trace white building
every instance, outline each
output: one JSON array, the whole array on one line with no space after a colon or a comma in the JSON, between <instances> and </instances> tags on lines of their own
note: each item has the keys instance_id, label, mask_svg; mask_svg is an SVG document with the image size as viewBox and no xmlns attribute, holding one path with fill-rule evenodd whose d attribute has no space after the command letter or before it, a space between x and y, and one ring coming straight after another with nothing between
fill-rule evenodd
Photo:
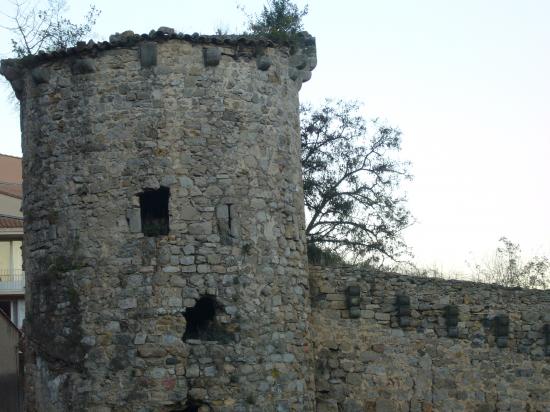
<instances>
[{"instance_id":1,"label":"white building","mask_svg":"<svg viewBox=\"0 0 550 412\"><path fill-rule=\"evenodd\" d=\"M0 308L20 329L25 315L25 305L24 301L25 287L25 279L22 264L22 254L23 222L21 210L22 188L22 182L21 159L19 158L0 154Z\"/></svg>"}]
</instances>

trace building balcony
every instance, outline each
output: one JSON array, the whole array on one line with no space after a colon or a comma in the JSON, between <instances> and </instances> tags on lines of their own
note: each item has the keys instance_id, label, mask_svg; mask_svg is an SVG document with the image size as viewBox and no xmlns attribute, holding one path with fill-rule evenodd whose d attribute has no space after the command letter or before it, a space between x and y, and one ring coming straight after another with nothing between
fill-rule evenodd
<instances>
[{"instance_id":1,"label":"building balcony","mask_svg":"<svg viewBox=\"0 0 550 412\"><path fill-rule=\"evenodd\" d=\"M10 270L0 269L0 295L17 294L25 294L25 273L21 270Z\"/></svg>"}]
</instances>

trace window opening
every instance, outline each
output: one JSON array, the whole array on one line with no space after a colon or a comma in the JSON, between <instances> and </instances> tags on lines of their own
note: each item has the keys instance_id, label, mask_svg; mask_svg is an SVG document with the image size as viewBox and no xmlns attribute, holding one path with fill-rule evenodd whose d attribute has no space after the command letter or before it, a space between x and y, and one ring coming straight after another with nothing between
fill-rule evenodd
<instances>
[{"instance_id":1,"label":"window opening","mask_svg":"<svg viewBox=\"0 0 550 412\"><path fill-rule=\"evenodd\" d=\"M211 338L213 326L215 319L216 307L216 303L214 299L206 296L199 299L193 308L188 308L184 316L187 322L185 333L183 337L184 339L197 339L208 340Z\"/></svg>"},{"instance_id":2,"label":"window opening","mask_svg":"<svg viewBox=\"0 0 550 412\"><path fill-rule=\"evenodd\" d=\"M141 220L142 232L147 236L156 236L167 235L169 232L169 213L168 208L170 192L168 188L161 187L159 190L146 190L139 195L141 214Z\"/></svg>"},{"instance_id":3,"label":"window opening","mask_svg":"<svg viewBox=\"0 0 550 412\"><path fill-rule=\"evenodd\" d=\"M2 310L7 317L11 319L11 302L9 301L0 301L0 310Z\"/></svg>"},{"instance_id":4,"label":"window opening","mask_svg":"<svg viewBox=\"0 0 550 412\"><path fill-rule=\"evenodd\" d=\"M227 204L228 216L228 222L229 236L231 236L232 224L232 212L231 214L232 209L232 207L231 209L232 204Z\"/></svg>"}]
</instances>

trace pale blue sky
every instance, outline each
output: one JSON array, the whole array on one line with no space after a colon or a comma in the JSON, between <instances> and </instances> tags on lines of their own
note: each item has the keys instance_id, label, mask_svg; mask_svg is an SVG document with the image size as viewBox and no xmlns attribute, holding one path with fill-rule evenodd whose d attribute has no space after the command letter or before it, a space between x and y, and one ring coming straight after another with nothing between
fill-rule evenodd
<instances>
[{"instance_id":1,"label":"pale blue sky","mask_svg":"<svg viewBox=\"0 0 550 412\"><path fill-rule=\"evenodd\" d=\"M464 262L483 255L495 247L500 236L504 235L521 244L526 252L550 254L550 47L550 0L339 0L341 1L310 1L310 13L304 20L305 26L317 39L319 63L311 81L303 86L301 100L315 102L328 97L363 100L365 116L385 119L403 131L403 158L412 160L415 179L406 185L410 208L419 221L405 233L420 263L438 265L447 270L466 270ZM232 31L244 29L244 18L233 0L175 1L98 1L94 2L102 12L95 29L95 38L106 39L112 33L129 29L142 33L165 24L185 32L211 33L221 25ZM0 153L20 154L18 114L6 99L0 110L2 129ZM90 1L69 1L69 15L76 21L85 11ZM7 57L10 51L9 36L3 31L0 40L0 56ZM250 11L259 11L263 1L238 1ZM10 14L11 7L8 0L0 0L1 11Z\"/></svg>"}]
</instances>

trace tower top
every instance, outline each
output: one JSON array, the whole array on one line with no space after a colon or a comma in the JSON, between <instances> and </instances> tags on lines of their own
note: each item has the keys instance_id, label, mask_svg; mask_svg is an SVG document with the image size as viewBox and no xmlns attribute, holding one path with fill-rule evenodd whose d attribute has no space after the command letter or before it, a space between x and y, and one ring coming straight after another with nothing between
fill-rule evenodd
<instances>
[{"instance_id":1,"label":"tower top","mask_svg":"<svg viewBox=\"0 0 550 412\"><path fill-rule=\"evenodd\" d=\"M91 62L83 62L84 59L94 59L103 51L115 49L139 47L142 64L153 66L156 61L156 44L172 40L187 42L204 48L204 60L206 66L217 66L222 54L220 49L225 48L233 49L231 56L236 60L243 59L247 60L256 59L259 70L266 70L270 67L271 62L266 52L267 49L278 49L291 56L289 71L290 77L294 80L308 81L311 77L311 72L317 64L315 38L306 32L301 32L296 35L295 41L291 42L286 41L278 42L264 37L251 35L208 35L176 33L174 29L167 27L161 27L157 30L152 30L147 34L137 34L130 30L114 34L109 37L109 41L97 42L93 40L77 42L76 46L47 52L43 51L17 59L5 59L1 61L0 72L11 84L17 97L20 98L23 87L23 75L26 70L33 70L44 64L53 63L67 58L73 66L73 72L94 72ZM45 82L44 73L34 72L33 79L38 83Z\"/></svg>"}]
</instances>

